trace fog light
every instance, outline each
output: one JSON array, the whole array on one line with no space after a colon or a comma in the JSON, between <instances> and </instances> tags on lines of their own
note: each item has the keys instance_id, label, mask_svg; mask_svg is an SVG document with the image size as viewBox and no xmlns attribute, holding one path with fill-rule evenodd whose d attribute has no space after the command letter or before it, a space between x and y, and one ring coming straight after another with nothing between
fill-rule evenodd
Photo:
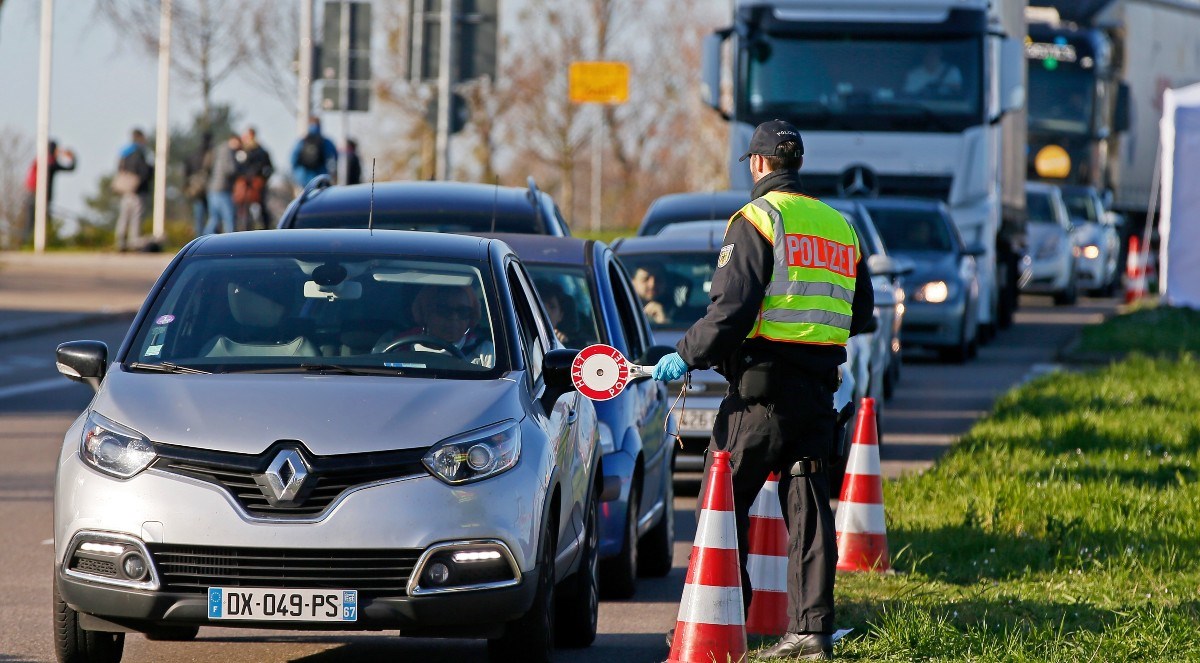
<instances>
[{"instance_id":1,"label":"fog light","mask_svg":"<svg viewBox=\"0 0 1200 663\"><path fill-rule=\"evenodd\" d=\"M147 566L145 561L140 554L135 552L127 554L123 559L121 566L123 572L126 577L132 580L139 580L143 578L147 571Z\"/></svg>"},{"instance_id":2,"label":"fog light","mask_svg":"<svg viewBox=\"0 0 1200 663\"><path fill-rule=\"evenodd\" d=\"M425 574L428 581L433 584L438 585L444 584L448 581L450 574L450 570L445 564L438 562L430 565Z\"/></svg>"}]
</instances>

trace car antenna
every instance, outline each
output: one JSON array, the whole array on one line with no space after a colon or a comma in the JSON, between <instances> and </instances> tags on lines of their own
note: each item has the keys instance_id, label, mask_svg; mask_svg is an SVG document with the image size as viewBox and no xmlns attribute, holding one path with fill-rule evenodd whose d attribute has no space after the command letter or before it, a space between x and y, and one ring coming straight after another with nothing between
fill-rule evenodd
<instances>
[{"instance_id":1,"label":"car antenna","mask_svg":"<svg viewBox=\"0 0 1200 663\"><path fill-rule=\"evenodd\" d=\"M373 237L373 214L374 196L375 174L375 158L372 158L371 181L370 196L368 220L368 226L369 234Z\"/></svg>"},{"instance_id":2,"label":"car antenna","mask_svg":"<svg viewBox=\"0 0 1200 663\"><path fill-rule=\"evenodd\" d=\"M497 217L498 195L498 183L499 179L497 174L494 180L494 195L491 225L491 233L495 232Z\"/></svg>"}]
</instances>

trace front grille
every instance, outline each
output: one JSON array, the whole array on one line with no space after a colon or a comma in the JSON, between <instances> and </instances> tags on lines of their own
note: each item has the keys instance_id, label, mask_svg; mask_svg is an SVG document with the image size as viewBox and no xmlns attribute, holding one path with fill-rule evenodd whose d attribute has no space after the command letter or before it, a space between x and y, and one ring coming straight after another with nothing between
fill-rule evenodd
<instances>
[{"instance_id":1,"label":"front grille","mask_svg":"<svg viewBox=\"0 0 1200 663\"><path fill-rule=\"evenodd\" d=\"M877 196L898 196L932 198L948 201L954 178L947 176L900 175L877 174L878 189ZM820 197L840 197L839 182L844 178L842 174L801 174L802 187L805 193Z\"/></svg>"},{"instance_id":2,"label":"front grille","mask_svg":"<svg viewBox=\"0 0 1200 663\"><path fill-rule=\"evenodd\" d=\"M428 474L420 459L427 450L421 449L328 456L310 456L298 443L286 442L274 445L264 453L255 455L211 451L165 445L156 445L159 456L152 467L201 480L221 486L250 514L273 518L305 518L319 515L343 493L355 487L379 481L412 477ZM266 488L262 477L278 453L285 449L295 449L301 453L309 467L309 474L295 499L280 501Z\"/></svg>"},{"instance_id":3,"label":"front grille","mask_svg":"<svg viewBox=\"0 0 1200 663\"><path fill-rule=\"evenodd\" d=\"M73 570L88 574L109 577L117 577L117 570L115 564L111 562L86 558L75 557L74 563L71 567Z\"/></svg>"},{"instance_id":4,"label":"front grille","mask_svg":"<svg viewBox=\"0 0 1200 663\"><path fill-rule=\"evenodd\" d=\"M931 334L941 332L941 325L934 323L910 323L905 320L902 331L913 333L924 333Z\"/></svg>"},{"instance_id":5,"label":"front grille","mask_svg":"<svg viewBox=\"0 0 1200 663\"><path fill-rule=\"evenodd\" d=\"M209 587L257 587L291 589L355 589L370 595L396 595L405 593L408 580L421 553L420 549L381 549L341 550L196 546L168 544L148 544L148 548L166 591L189 593L205 593Z\"/></svg>"}]
</instances>

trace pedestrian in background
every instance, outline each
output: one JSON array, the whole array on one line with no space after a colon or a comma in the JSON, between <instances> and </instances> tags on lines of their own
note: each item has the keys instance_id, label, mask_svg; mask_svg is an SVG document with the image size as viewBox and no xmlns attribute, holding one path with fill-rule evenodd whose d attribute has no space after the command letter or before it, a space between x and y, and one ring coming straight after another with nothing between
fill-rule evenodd
<instances>
[{"instance_id":1,"label":"pedestrian in background","mask_svg":"<svg viewBox=\"0 0 1200 663\"><path fill-rule=\"evenodd\" d=\"M230 233L234 232L235 210L232 194L234 182L237 176L236 153L242 146L239 136L231 135L225 144L214 149L212 170L208 181L207 200L209 211L208 221L202 233L206 235L214 233L220 221L222 233Z\"/></svg>"},{"instance_id":2,"label":"pedestrian in background","mask_svg":"<svg viewBox=\"0 0 1200 663\"><path fill-rule=\"evenodd\" d=\"M146 138L142 130L136 128L131 131L131 141L120 152L117 172L112 181L111 187L113 191L121 196L115 231L115 246L118 251L135 250L140 248L141 234L141 227L150 191L154 168L149 158L146 148Z\"/></svg>"},{"instance_id":3,"label":"pedestrian in background","mask_svg":"<svg viewBox=\"0 0 1200 663\"><path fill-rule=\"evenodd\" d=\"M267 182L273 172L273 165L269 154L258 142L255 127L248 127L241 137L241 146L235 155L238 173L233 192L233 198L236 209L236 221L238 230L265 229L268 224L264 203L264 199Z\"/></svg>"},{"instance_id":4,"label":"pedestrian in background","mask_svg":"<svg viewBox=\"0 0 1200 663\"><path fill-rule=\"evenodd\" d=\"M313 179L320 175L330 175L336 170L338 156L337 149L333 142L322 134L319 118L313 117L309 121L308 132L296 143L291 156L291 164L294 183L297 195Z\"/></svg>"},{"instance_id":5,"label":"pedestrian in background","mask_svg":"<svg viewBox=\"0 0 1200 663\"><path fill-rule=\"evenodd\" d=\"M56 141L50 140L47 147L47 162L48 166L46 206L49 211L53 200L53 184L55 176L58 172L75 170L77 163L75 154L71 149L59 148ZM21 247L28 241L35 223L36 202L37 159L36 156L28 170L25 182L26 198L26 208L25 223L18 238L17 246Z\"/></svg>"},{"instance_id":6,"label":"pedestrian in background","mask_svg":"<svg viewBox=\"0 0 1200 663\"><path fill-rule=\"evenodd\" d=\"M753 594L747 569L749 510L770 472L781 472L780 493L786 499L785 517L789 530L787 580L789 631L776 645L758 654L763 657L831 658L834 623L834 584L837 550L825 462L832 456L837 418L832 404L848 337L864 330L873 316L874 292L855 231L838 212L817 200L801 194L798 172L803 160L803 142L793 125L777 120L757 126L747 155L753 180L752 200L730 219L717 260L707 313L687 331L674 352L656 363L653 378L665 381L677 380L688 370L716 367L730 382L719 408L708 450L729 451L744 607L747 611ZM706 481L713 454L707 455L704 477Z\"/></svg>"},{"instance_id":7,"label":"pedestrian in background","mask_svg":"<svg viewBox=\"0 0 1200 663\"><path fill-rule=\"evenodd\" d=\"M357 150L358 146L356 140L347 138L343 158L345 162L345 170L346 176L344 184L349 185L362 183L362 171L360 158Z\"/></svg>"},{"instance_id":8,"label":"pedestrian in background","mask_svg":"<svg viewBox=\"0 0 1200 663\"><path fill-rule=\"evenodd\" d=\"M192 206L195 237L203 234L208 215L207 196L208 182L211 172L213 160L212 133L207 131L202 134L200 146L184 159L184 193Z\"/></svg>"}]
</instances>

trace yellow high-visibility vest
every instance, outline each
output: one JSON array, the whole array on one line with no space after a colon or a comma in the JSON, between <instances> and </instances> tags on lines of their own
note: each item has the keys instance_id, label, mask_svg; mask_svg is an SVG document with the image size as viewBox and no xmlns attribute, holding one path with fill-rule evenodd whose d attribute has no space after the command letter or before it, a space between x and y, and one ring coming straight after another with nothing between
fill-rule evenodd
<instances>
[{"instance_id":1,"label":"yellow high-visibility vest","mask_svg":"<svg viewBox=\"0 0 1200 663\"><path fill-rule=\"evenodd\" d=\"M773 246L774 264L772 275L755 325L747 336L785 342L844 346L849 337L860 244L855 231L840 213L818 200L798 194L770 192L749 203L739 211Z\"/></svg>"}]
</instances>

